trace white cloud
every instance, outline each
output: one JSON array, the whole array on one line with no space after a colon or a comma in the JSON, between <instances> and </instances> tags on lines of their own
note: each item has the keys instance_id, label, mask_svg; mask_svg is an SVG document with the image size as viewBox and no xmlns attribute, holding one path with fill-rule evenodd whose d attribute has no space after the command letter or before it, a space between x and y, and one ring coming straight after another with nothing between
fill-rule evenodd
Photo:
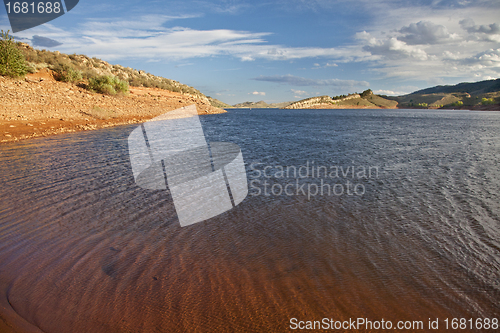
<instances>
[{"instance_id":1,"label":"white cloud","mask_svg":"<svg viewBox=\"0 0 500 333\"><path fill-rule=\"evenodd\" d=\"M22 32L18 36L31 38L33 33L57 40L64 44L58 48L61 52L74 53L81 53L102 58L109 61L126 58L137 58L146 61L151 60L176 61L202 57L231 56L247 62L262 59L280 61L307 58L320 58L325 57L347 61L353 60L364 55L357 47L332 48L312 47L292 47L268 44L266 37L272 33L262 32L241 31L226 29L200 30L181 27L164 28L164 23L174 19L187 18L193 16L181 16L177 17L160 15L139 16L136 20L112 20L96 19L90 20L71 30L62 30L47 24Z\"/></svg>"},{"instance_id":2,"label":"white cloud","mask_svg":"<svg viewBox=\"0 0 500 333\"><path fill-rule=\"evenodd\" d=\"M491 49L477 54L471 57L466 58L462 60L463 64L469 65L477 69L482 69L484 68L500 72L500 48L498 49Z\"/></svg>"},{"instance_id":3,"label":"white cloud","mask_svg":"<svg viewBox=\"0 0 500 333\"><path fill-rule=\"evenodd\" d=\"M416 23L412 23L408 26L403 27L398 31L403 35L397 38L409 45L434 44L449 42L459 37L455 34L450 34L445 26L436 24L432 22L428 21L420 21Z\"/></svg>"},{"instance_id":4,"label":"white cloud","mask_svg":"<svg viewBox=\"0 0 500 333\"><path fill-rule=\"evenodd\" d=\"M324 86L347 87L364 87L369 86L369 83L365 81L345 80L335 79L314 79L299 77L288 74L288 75L261 76L253 79L261 82L262 81L272 82L279 83L284 83L295 86Z\"/></svg>"},{"instance_id":5,"label":"white cloud","mask_svg":"<svg viewBox=\"0 0 500 333\"><path fill-rule=\"evenodd\" d=\"M500 27L499 25L495 23L487 25L475 25L475 24L474 20L470 19L464 19L459 22L463 29L470 33L475 33L496 34L500 34Z\"/></svg>"},{"instance_id":6,"label":"white cloud","mask_svg":"<svg viewBox=\"0 0 500 333\"><path fill-rule=\"evenodd\" d=\"M294 94L303 95L309 95L309 93L305 91L292 89L291 90Z\"/></svg>"},{"instance_id":7,"label":"white cloud","mask_svg":"<svg viewBox=\"0 0 500 333\"><path fill-rule=\"evenodd\" d=\"M264 96L267 94L265 92L261 92L255 91L250 94Z\"/></svg>"},{"instance_id":8,"label":"white cloud","mask_svg":"<svg viewBox=\"0 0 500 333\"><path fill-rule=\"evenodd\" d=\"M459 51L455 53L447 50L445 50L442 55L442 59L445 60L457 60L463 58L463 56Z\"/></svg>"},{"instance_id":9,"label":"white cloud","mask_svg":"<svg viewBox=\"0 0 500 333\"><path fill-rule=\"evenodd\" d=\"M329 63L327 62L326 64L322 66L322 65L318 63L314 63L313 66L315 66L311 69L317 69L331 67L337 67L339 66L335 63Z\"/></svg>"},{"instance_id":10,"label":"white cloud","mask_svg":"<svg viewBox=\"0 0 500 333\"><path fill-rule=\"evenodd\" d=\"M394 96L398 96L408 94L408 92L397 91L389 90L375 90L374 93L376 94L383 95Z\"/></svg>"},{"instance_id":11,"label":"white cloud","mask_svg":"<svg viewBox=\"0 0 500 333\"><path fill-rule=\"evenodd\" d=\"M489 78L497 72L496 51L500 46L499 5L498 1L482 4L456 0L452 7L449 1L436 1L424 6L419 2L375 1L361 0L360 8L372 18L360 26L355 38L343 45L332 47L326 43L324 47L292 47L269 42L271 33L225 29L200 30L183 27L166 28L166 23L176 19L191 18L196 16L175 16L155 15L139 16L133 20L93 19L64 31L48 23L17 34L30 40L35 34L64 43L57 49L67 53L81 53L111 61L127 58L135 58L145 61L185 63L186 59L220 57L231 57L244 61L268 60L279 61L312 58L313 68L336 67L338 63L365 62L358 67L380 78L389 77L407 80L420 80L454 78ZM282 82L292 85L343 86L349 87L349 80L322 80L282 76L278 78L267 77L273 82ZM338 3L325 0L295 0L295 4L299 3L307 7L312 6L318 9L336 11ZM229 13L237 13L239 3L228 2L213 10ZM349 2L341 0L347 6Z\"/></svg>"},{"instance_id":12,"label":"white cloud","mask_svg":"<svg viewBox=\"0 0 500 333\"><path fill-rule=\"evenodd\" d=\"M401 78L405 80L439 80L444 83L449 82L445 78L453 78L453 82L460 80L479 80L486 79L492 75L492 70L496 73L495 55L488 50L492 49L492 42L500 42L500 35L496 35L498 24L493 23L500 15L498 8L483 8L479 6L471 6L467 8L438 8L433 10L420 6L397 9L385 8L384 15L375 17L381 17L385 19L373 23L355 36L361 49L369 53L368 60L371 64L370 69L373 73L377 73L386 78ZM485 25L476 25L473 20L478 18L483 22L491 22ZM467 20L461 19L464 17L472 18ZM498 43L493 49L500 47Z\"/></svg>"},{"instance_id":13,"label":"white cloud","mask_svg":"<svg viewBox=\"0 0 500 333\"><path fill-rule=\"evenodd\" d=\"M497 23L493 23L488 25L476 25L473 19L468 18L463 20L459 21L460 26L469 33L468 38L474 40L480 40L492 42L500 42L500 27Z\"/></svg>"},{"instance_id":14,"label":"white cloud","mask_svg":"<svg viewBox=\"0 0 500 333\"><path fill-rule=\"evenodd\" d=\"M367 41L366 42L362 49L376 56L381 56L387 59L392 59L411 58L415 60L428 60L428 55L424 50L412 45L408 45L404 42L399 40L395 37L391 37L383 39L378 39L373 37L365 31L356 35L358 39Z\"/></svg>"},{"instance_id":15,"label":"white cloud","mask_svg":"<svg viewBox=\"0 0 500 333\"><path fill-rule=\"evenodd\" d=\"M294 93L294 97L296 98L300 98L305 96L309 96L310 94L308 92L301 90L292 89L290 90Z\"/></svg>"}]
</instances>

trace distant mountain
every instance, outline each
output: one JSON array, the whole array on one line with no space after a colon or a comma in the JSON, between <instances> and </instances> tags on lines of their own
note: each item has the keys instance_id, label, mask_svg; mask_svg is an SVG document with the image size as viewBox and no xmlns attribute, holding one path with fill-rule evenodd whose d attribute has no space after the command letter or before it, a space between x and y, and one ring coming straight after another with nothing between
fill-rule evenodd
<instances>
[{"instance_id":1,"label":"distant mountain","mask_svg":"<svg viewBox=\"0 0 500 333\"><path fill-rule=\"evenodd\" d=\"M428 108L461 109L500 110L500 79L496 79L470 83L460 83L456 85L437 86L420 90L406 95L394 97L385 97L391 99L398 102L398 108Z\"/></svg>"},{"instance_id":2,"label":"distant mountain","mask_svg":"<svg viewBox=\"0 0 500 333\"><path fill-rule=\"evenodd\" d=\"M500 91L500 79L492 79L494 80L489 80L472 83L461 83L454 85L447 85L441 86L441 85L429 88L423 89L412 93L409 95L418 94L425 94L448 93L467 93L471 95L478 95L492 92L496 92Z\"/></svg>"},{"instance_id":3,"label":"distant mountain","mask_svg":"<svg viewBox=\"0 0 500 333\"><path fill-rule=\"evenodd\" d=\"M246 102L233 105L233 107L238 108L283 108L293 103L294 102L291 102L273 103L269 104L263 101L258 101L260 102Z\"/></svg>"}]
</instances>

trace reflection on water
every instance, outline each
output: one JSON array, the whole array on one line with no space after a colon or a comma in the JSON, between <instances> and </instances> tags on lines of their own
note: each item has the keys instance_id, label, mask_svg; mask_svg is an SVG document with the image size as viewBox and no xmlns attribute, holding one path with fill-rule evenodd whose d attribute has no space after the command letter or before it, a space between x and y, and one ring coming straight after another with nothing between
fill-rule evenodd
<instances>
[{"instance_id":1,"label":"reflection on water","mask_svg":"<svg viewBox=\"0 0 500 333\"><path fill-rule=\"evenodd\" d=\"M364 195L261 195L250 195L234 209L204 222L181 228L168 190L144 190L135 185L127 153L127 138L134 126L58 136L0 146L0 293L0 318L25 329L38 328L44 332L184 332L288 331L290 318L305 320L364 318L372 320L422 320L427 326L428 318L460 318L491 318L500 316L500 114L479 112L335 110L235 110L225 114L201 117L208 141L229 141L241 146L250 179L281 185L297 181L270 173L270 179L251 171L251 163L261 163L258 168L282 166L322 165L379 167L379 176L355 180L365 187ZM307 184L321 181L310 177L298 180ZM324 179L333 185L340 180Z\"/></svg>"}]
</instances>

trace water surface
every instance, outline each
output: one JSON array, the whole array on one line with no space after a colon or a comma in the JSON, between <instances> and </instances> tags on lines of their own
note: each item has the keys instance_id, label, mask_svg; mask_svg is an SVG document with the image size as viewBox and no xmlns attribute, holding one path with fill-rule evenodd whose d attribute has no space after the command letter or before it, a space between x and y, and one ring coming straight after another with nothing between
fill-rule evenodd
<instances>
[{"instance_id":1,"label":"water surface","mask_svg":"<svg viewBox=\"0 0 500 333\"><path fill-rule=\"evenodd\" d=\"M144 190L135 185L127 153L127 138L135 125L0 145L0 300L2 320L45 332L287 332L291 318L306 320L365 318L372 320L423 320L426 326L429 318L461 318L500 318L500 112L408 110L231 110L226 114L201 116L207 140L233 142L241 146L250 181L255 181L248 197L232 210L204 222L181 228L168 190ZM370 177L280 177L279 167L308 165L349 168L376 167L379 173ZM347 181L361 185L357 194L304 195L301 191L277 195L279 188L326 184L346 186ZM276 192L256 195L266 181Z\"/></svg>"}]
</instances>

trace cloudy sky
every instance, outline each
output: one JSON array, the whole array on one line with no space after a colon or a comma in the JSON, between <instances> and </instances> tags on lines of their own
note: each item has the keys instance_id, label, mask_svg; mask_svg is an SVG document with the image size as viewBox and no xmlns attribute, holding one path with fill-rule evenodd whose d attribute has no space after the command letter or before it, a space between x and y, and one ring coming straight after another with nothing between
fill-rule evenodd
<instances>
[{"instance_id":1,"label":"cloudy sky","mask_svg":"<svg viewBox=\"0 0 500 333\"><path fill-rule=\"evenodd\" d=\"M465 81L471 82L500 77L500 0L409 0L220 0L144 1L80 0L79 4L67 14L43 25L14 34L20 39L37 47L98 57L109 62L143 70L193 86L206 94L230 104L247 101L279 102L300 99L317 95L336 95L362 91L369 88L380 94L403 94L438 84L454 84ZM0 10L0 29L10 29L6 8Z\"/></svg>"}]
</instances>

